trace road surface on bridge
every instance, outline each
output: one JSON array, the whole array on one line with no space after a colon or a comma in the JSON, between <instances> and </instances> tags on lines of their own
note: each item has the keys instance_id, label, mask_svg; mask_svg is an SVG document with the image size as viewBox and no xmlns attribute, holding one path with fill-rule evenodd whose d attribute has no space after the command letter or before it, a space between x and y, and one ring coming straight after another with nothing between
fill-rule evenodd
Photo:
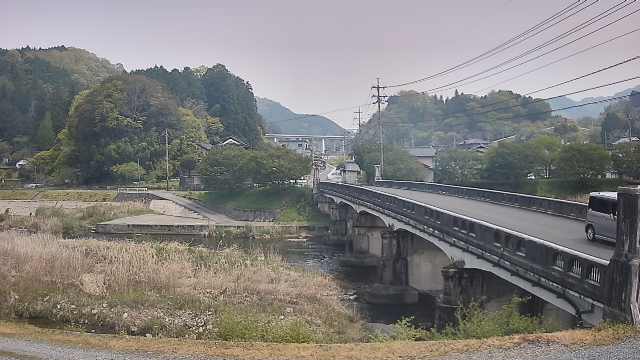
<instances>
[{"instance_id":1,"label":"road surface on bridge","mask_svg":"<svg viewBox=\"0 0 640 360\"><path fill-rule=\"evenodd\" d=\"M531 210L470 199L426 192L370 186L366 186L366 188L406 198L420 203L429 205L458 214L486 222L514 231L547 241L583 253L609 261L614 251L613 245L596 242L588 242L584 235L584 222Z\"/></svg>"}]
</instances>

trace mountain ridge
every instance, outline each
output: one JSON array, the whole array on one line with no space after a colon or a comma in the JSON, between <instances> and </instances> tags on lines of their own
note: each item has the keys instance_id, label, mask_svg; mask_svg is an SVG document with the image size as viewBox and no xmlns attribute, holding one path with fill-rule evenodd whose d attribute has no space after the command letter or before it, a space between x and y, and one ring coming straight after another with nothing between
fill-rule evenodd
<instances>
[{"instance_id":1,"label":"mountain ridge","mask_svg":"<svg viewBox=\"0 0 640 360\"><path fill-rule=\"evenodd\" d=\"M280 103L270 99L256 96L258 112L262 117L268 132L273 133L281 133L295 135L318 135L322 136L335 135L343 135L346 130L330 119L320 115L304 114L299 114L294 112Z\"/></svg>"},{"instance_id":2,"label":"mountain ridge","mask_svg":"<svg viewBox=\"0 0 640 360\"><path fill-rule=\"evenodd\" d=\"M566 96L551 100L546 102L553 108L563 108L572 106L581 105L586 103L607 100L616 97L627 95L633 91L640 91L640 85L617 92L610 96L587 97L579 100L574 100L567 97ZM602 103L576 108L558 111L554 111L553 114L562 116L567 118L576 119L584 117L598 117L610 103L608 102L602 102Z\"/></svg>"}]
</instances>

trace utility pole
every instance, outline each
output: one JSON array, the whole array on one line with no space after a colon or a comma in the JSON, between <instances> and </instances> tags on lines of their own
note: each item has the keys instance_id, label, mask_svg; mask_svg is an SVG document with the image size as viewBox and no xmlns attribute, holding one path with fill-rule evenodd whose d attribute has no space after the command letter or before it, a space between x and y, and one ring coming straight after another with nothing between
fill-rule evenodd
<instances>
[{"instance_id":1,"label":"utility pole","mask_svg":"<svg viewBox=\"0 0 640 360\"><path fill-rule=\"evenodd\" d=\"M165 129L165 150L166 170L166 190L169 191L169 160L168 141L168 129Z\"/></svg>"},{"instance_id":2,"label":"utility pole","mask_svg":"<svg viewBox=\"0 0 640 360\"><path fill-rule=\"evenodd\" d=\"M373 103L378 105L378 120L379 136L380 158L380 174L383 178L384 170L384 155L383 132L383 126L381 114L381 106L386 96L381 95L381 90L387 88L380 85L380 78L377 78L377 84L371 87L376 90L377 94L373 96L377 100Z\"/></svg>"},{"instance_id":3,"label":"utility pole","mask_svg":"<svg viewBox=\"0 0 640 360\"><path fill-rule=\"evenodd\" d=\"M357 114L357 118L355 118L353 119L355 120L357 119L358 129L358 133L360 132L361 122L361 116L362 112L360 107L358 107L358 111L354 112L354 114Z\"/></svg>"}]
</instances>

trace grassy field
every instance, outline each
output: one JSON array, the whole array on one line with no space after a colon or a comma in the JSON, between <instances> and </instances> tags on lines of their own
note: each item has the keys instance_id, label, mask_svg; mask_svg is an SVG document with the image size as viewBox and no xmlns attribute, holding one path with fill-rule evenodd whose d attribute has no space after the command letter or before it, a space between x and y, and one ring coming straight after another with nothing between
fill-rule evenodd
<instances>
[{"instance_id":1,"label":"grassy field","mask_svg":"<svg viewBox=\"0 0 640 360\"><path fill-rule=\"evenodd\" d=\"M87 239L66 240L50 235L28 236L5 232L0 234L0 318L31 320L77 330L133 335L245 341L294 342L348 342L361 340L360 321L338 301L339 288L333 280L318 273L292 268L277 254L257 250L245 251L235 248L214 251L173 243L105 242Z\"/></svg>"},{"instance_id":2,"label":"grassy field","mask_svg":"<svg viewBox=\"0 0 640 360\"><path fill-rule=\"evenodd\" d=\"M0 200L39 200L62 201L98 202L109 202L114 200L116 195L116 191L98 190L0 190Z\"/></svg>"},{"instance_id":3,"label":"grassy field","mask_svg":"<svg viewBox=\"0 0 640 360\"><path fill-rule=\"evenodd\" d=\"M45 233L62 236L67 238L74 237L86 236L89 232L90 227L98 223L112 220L123 217L151 213L152 211L140 203L129 202L116 205L102 204L93 205L85 208L71 209L65 209L53 207L40 207L36 209L35 216L7 216L0 213L0 228L5 230L19 228L28 230L37 233Z\"/></svg>"},{"instance_id":4,"label":"grassy field","mask_svg":"<svg viewBox=\"0 0 640 360\"><path fill-rule=\"evenodd\" d=\"M325 224L329 220L323 215L313 206L310 189L294 187L272 187L270 188L264 188L247 191L227 192L189 192L185 196L199 200L213 208L218 206L246 210L280 210L280 216L276 221L282 223L302 223Z\"/></svg>"}]
</instances>

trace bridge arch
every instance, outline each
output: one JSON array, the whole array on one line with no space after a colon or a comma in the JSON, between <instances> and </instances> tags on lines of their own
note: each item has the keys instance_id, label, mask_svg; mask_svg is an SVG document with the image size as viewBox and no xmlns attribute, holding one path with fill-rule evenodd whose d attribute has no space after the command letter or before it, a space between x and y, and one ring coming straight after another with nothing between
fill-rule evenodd
<instances>
[{"instance_id":1,"label":"bridge arch","mask_svg":"<svg viewBox=\"0 0 640 360\"><path fill-rule=\"evenodd\" d=\"M400 221L385 210L377 210L359 202L353 202L331 194L324 195L333 199L337 204L347 203L358 213L364 212L378 217L388 227L394 230L403 230L412 234L434 246L444 253L450 261L464 264L464 269L473 269L485 271L557 307L570 314L575 315L592 324L596 324L602 321L603 311L601 305L595 304L588 299L582 297L577 294L560 294L533 284L528 280L516 275L502 267L497 266L493 263L464 250L464 245L455 246L450 242L443 241L418 225L410 224ZM585 311L580 311L586 307L591 310Z\"/></svg>"}]
</instances>

